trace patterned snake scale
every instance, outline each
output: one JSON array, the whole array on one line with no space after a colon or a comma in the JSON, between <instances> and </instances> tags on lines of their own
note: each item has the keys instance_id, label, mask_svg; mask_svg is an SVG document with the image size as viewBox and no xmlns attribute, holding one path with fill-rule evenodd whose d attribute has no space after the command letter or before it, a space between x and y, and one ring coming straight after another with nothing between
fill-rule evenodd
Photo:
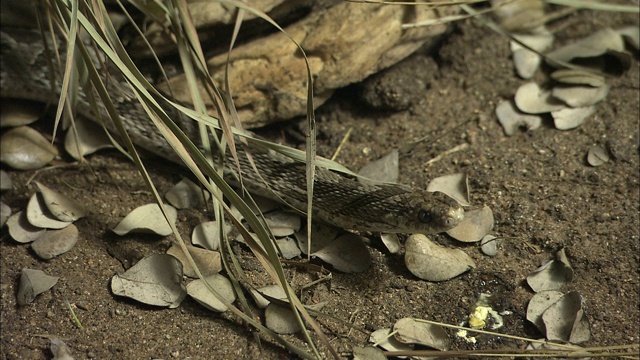
<instances>
[{"instance_id":1,"label":"patterned snake scale","mask_svg":"<svg viewBox=\"0 0 640 360\"><path fill-rule=\"evenodd\" d=\"M363 231L430 234L445 231L456 226L464 218L464 211L454 200L441 193L433 193L397 184L367 185L348 175L318 167L314 187L314 218L341 228ZM3 97L33 100L56 104L60 91L60 74L57 75L56 94L52 90L50 72L42 35L35 30L11 29L4 27L0 33L1 54L0 61L0 87ZM262 177L257 175L247 159L247 155L238 147L243 183L249 191L280 200L302 212L306 211L306 185L305 164L255 144L247 147ZM133 95L133 89L115 72L96 66L104 74L109 73L108 90L133 142L137 145L161 157L176 160L176 156L166 141L152 123ZM174 120L192 140L199 139L194 120ZM82 93L76 107L77 112L91 119L96 119L85 97ZM64 58L63 42L59 42L60 54ZM101 106L101 119L109 119ZM227 169L226 176L233 175L233 169ZM113 125L106 123L107 128L113 130ZM96 59L103 54L92 54ZM52 36L44 36L49 42ZM266 187L262 178L269 182Z\"/></svg>"}]
</instances>

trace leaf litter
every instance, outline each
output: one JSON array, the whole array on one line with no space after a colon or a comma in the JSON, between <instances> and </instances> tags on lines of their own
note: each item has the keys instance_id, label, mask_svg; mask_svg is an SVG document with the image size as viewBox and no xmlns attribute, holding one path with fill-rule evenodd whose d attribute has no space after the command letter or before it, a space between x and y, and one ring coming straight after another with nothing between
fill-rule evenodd
<instances>
[{"instance_id":1,"label":"leaf litter","mask_svg":"<svg viewBox=\"0 0 640 360\"><path fill-rule=\"evenodd\" d=\"M178 209L194 209L203 207L210 198L210 194L188 178L184 178L175 185L165 194L165 198L167 199L168 203Z\"/></svg>"},{"instance_id":2,"label":"leaf litter","mask_svg":"<svg viewBox=\"0 0 640 360\"><path fill-rule=\"evenodd\" d=\"M515 92L515 108L502 101L496 108L496 115L507 136L512 136L517 128L522 127L533 130L539 126L540 121L534 117L525 115L551 114L556 128L560 130L569 130L577 128L596 112L595 105L607 97L609 89L602 74L620 76L630 68L632 56L624 48L625 39L633 48L637 41L638 27L629 27L617 30L604 29L575 42L546 53L548 65L558 68L549 75L553 81L543 89L535 82L530 82L523 85ZM524 65L517 62L519 58L514 55L515 65L518 73L525 79L533 77L532 72L519 70ZM564 68L563 64L575 62L580 68ZM515 35L520 40L531 41L521 35ZM529 36L537 36L535 31Z\"/></svg>"},{"instance_id":3,"label":"leaf litter","mask_svg":"<svg viewBox=\"0 0 640 360\"><path fill-rule=\"evenodd\" d=\"M212 274L219 273L222 269L222 262L220 252L200 248L190 245L185 245L197 267L203 276L207 276ZM194 269L184 253L181 246L174 244L167 250L166 254L173 256L180 261L183 267L184 275L191 278L196 278L198 277Z\"/></svg>"},{"instance_id":4,"label":"leaf litter","mask_svg":"<svg viewBox=\"0 0 640 360\"><path fill-rule=\"evenodd\" d=\"M46 274L41 270L22 268L17 298L17 302L19 306L24 306L34 301L35 297L53 287L59 279L58 277L50 276Z\"/></svg>"},{"instance_id":5,"label":"leaf litter","mask_svg":"<svg viewBox=\"0 0 640 360\"><path fill-rule=\"evenodd\" d=\"M79 237L78 228L73 224L70 225L62 229L55 229L46 231L31 243L31 248L40 259L48 260L65 253L71 250L77 243Z\"/></svg>"},{"instance_id":6,"label":"leaf litter","mask_svg":"<svg viewBox=\"0 0 640 360\"><path fill-rule=\"evenodd\" d=\"M15 169L22 170L34 170L42 168L59 156L58 150L41 134L37 131L27 126L19 126L4 132L0 138L0 161Z\"/></svg>"},{"instance_id":7,"label":"leaf litter","mask_svg":"<svg viewBox=\"0 0 640 360\"><path fill-rule=\"evenodd\" d=\"M217 293L220 296L228 302L231 303L235 301L236 297L232 284L225 276L218 274L205 275L203 279L197 279L191 282L187 286L187 294L203 306L210 310L218 312L224 312L228 310L227 306L219 300L217 296L210 291L205 282L209 284Z\"/></svg>"},{"instance_id":8,"label":"leaf litter","mask_svg":"<svg viewBox=\"0 0 640 360\"><path fill-rule=\"evenodd\" d=\"M569 342L574 344L587 341L591 338L591 334L589 321L583 308L584 300L576 290L564 294L559 290L573 279L573 271L564 250L560 249L556 254L556 258L543 265L527 277L527 282L536 293L530 300L527 309L527 319L531 322L551 341Z\"/></svg>"},{"instance_id":9,"label":"leaf litter","mask_svg":"<svg viewBox=\"0 0 640 360\"><path fill-rule=\"evenodd\" d=\"M133 266L123 273L114 275L111 280L111 289L114 295L128 297L140 302L150 305L173 308L178 307L187 294L186 289L182 282L183 273L182 266L176 258L170 255L162 254L153 254L143 258Z\"/></svg>"},{"instance_id":10,"label":"leaf litter","mask_svg":"<svg viewBox=\"0 0 640 360\"><path fill-rule=\"evenodd\" d=\"M162 236L167 236L173 233L170 225L164 216L158 204L154 203L150 203L136 208L132 211L111 230L121 236L130 233L150 233ZM165 204L164 206L170 221L175 224L177 217L177 210L171 205Z\"/></svg>"}]
</instances>

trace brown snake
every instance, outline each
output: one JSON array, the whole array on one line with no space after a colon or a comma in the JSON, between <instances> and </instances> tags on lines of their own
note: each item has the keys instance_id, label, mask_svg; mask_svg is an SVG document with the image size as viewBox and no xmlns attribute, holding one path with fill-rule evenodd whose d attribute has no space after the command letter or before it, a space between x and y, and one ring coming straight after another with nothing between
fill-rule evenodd
<instances>
[{"instance_id":1,"label":"brown snake","mask_svg":"<svg viewBox=\"0 0 640 360\"><path fill-rule=\"evenodd\" d=\"M428 234L446 231L456 226L464 218L464 211L454 200L441 193L433 193L397 184L383 184L369 185L359 182L355 177L318 167L314 184L314 218L342 228L354 230ZM34 30L10 30L3 28L1 33L0 86L3 97L34 100L56 104L60 91L60 73L56 77L56 85L52 87L50 73L42 36ZM250 142L249 151L261 176L257 176L246 155L238 146L238 154L243 183L250 190L285 202L300 211L305 212L307 200L305 164ZM129 84L111 70L101 69L97 61L96 67L109 76L105 83L130 136L135 144L159 156L174 160L176 155L137 101ZM177 116L175 121L192 140L199 139L195 121ZM82 93L76 105L77 112L91 119L96 119L85 97ZM233 166L229 166L225 175L234 175ZM110 119L102 107L101 119ZM113 131L113 125L106 123L107 128ZM262 178L269 182L266 187Z\"/></svg>"}]
</instances>

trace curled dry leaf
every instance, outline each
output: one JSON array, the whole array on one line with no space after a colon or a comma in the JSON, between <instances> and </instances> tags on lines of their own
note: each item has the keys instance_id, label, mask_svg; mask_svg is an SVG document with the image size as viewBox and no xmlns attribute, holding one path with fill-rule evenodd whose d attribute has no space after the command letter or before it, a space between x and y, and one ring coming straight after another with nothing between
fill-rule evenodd
<instances>
[{"instance_id":1,"label":"curled dry leaf","mask_svg":"<svg viewBox=\"0 0 640 360\"><path fill-rule=\"evenodd\" d=\"M0 202L0 227L3 227L9 218L12 214L12 211L10 207L3 202Z\"/></svg>"},{"instance_id":2,"label":"curled dry leaf","mask_svg":"<svg viewBox=\"0 0 640 360\"><path fill-rule=\"evenodd\" d=\"M555 254L557 258L546 263L527 276L527 282L533 291L537 292L549 290L556 290L561 288L565 284L572 281L573 275L573 270L570 265L563 248Z\"/></svg>"},{"instance_id":3,"label":"curled dry leaf","mask_svg":"<svg viewBox=\"0 0 640 360\"><path fill-rule=\"evenodd\" d=\"M284 238L276 239L277 248L282 257L288 260L301 256L301 251L298 246L296 240L290 237L286 237Z\"/></svg>"},{"instance_id":4,"label":"curled dry leaf","mask_svg":"<svg viewBox=\"0 0 640 360\"><path fill-rule=\"evenodd\" d=\"M532 115L523 113L517 109L512 101L502 101L496 108L496 115L507 136L511 136L515 134L518 129L523 128L527 130L534 130L540 127L542 123L542 118L537 115Z\"/></svg>"},{"instance_id":5,"label":"curled dry leaf","mask_svg":"<svg viewBox=\"0 0 640 360\"><path fill-rule=\"evenodd\" d=\"M531 321L546 336L548 340L566 342L577 344L591 339L591 331L589 328L589 322L582 308L582 298L578 292L574 291L564 294L558 291L543 291L534 295L529 302L527 309L527 320Z\"/></svg>"},{"instance_id":6,"label":"curled dry leaf","mask_svg":"<svg viewBox=\"0 0 640 360\"><path fill-rule=\"evenodd\" d=\"M393 331L396 332L395 338L402 343L419 344L443 351L450 349L450 339L443 327L433 324L420 321L418 319L408 318L404 318L399 320L394 324Z\"/></svg>"},{"instance_id":7,"label":"curled dry leaf","mask_svg":"<svg viewBox=\"0 0 640 360\"><path fill-rule=\"evenodd\" d=\"M42 196L44 203L51 214L60 221L67 222L73 222L85 216L86 214L86 209L76 201L49 188L39 182L35 181Z\"/></svg>"},{"instance_id":8,"label":"curled dry leaf","mask_svg":"<svg viewBox=\"0 0 640 360\"><path fill-rule=\"evenodd\" d=\"M623 37L630 46L636 51L640 50L640 28L637 26L628 26L623 28L614 30Z\"/></svg>"},{"instance_id":9,"label":"curled dry leaf","mask_svg":"<svg viewBox=\"0 0 640 360\"><path fill-rule=\"evenodd\" d=\"M464 220L457 226L446 233L458 241L465 242L475 242L479 241L493 229L494 223L494 217L492 211L488 206L484 206L481 210L466 211Z\"/></svg>"},{"instance_id":10,"label":"curled dry leaf","mask_svg":"<svg viewBox=\"0 0 640 360\"><path fill-rule=\"evenodd\" d=\"M611 29L603 29L584 38L552 51L547 54L547 59L553 66L555 62L570 62L575 59L581 58L581 65L586 66L583 59L597 57L612 52L620 52L624 51L624 44L622 38L618 33Z\"/></svg>"},{"instance_id":11,"label":"curled dry leaf","mask_svg":"<svg viewBox=\"0 0 640 360\"><path fill-rule=\"evenodd\" d=\"M554 290L549 291L542 291L535 294L530 300L527 307L527 312L526 316L527 320L531 322L539 329L541 333L546 334L546 329L542 319L542 315L550 306L556 302L563 296L562 292Z\"/></svg>"},{"instance_id":12,"label":"curled dry leaf","mask_svg":"<svg viewBox=\"0 0 640 360\"><path fill-rule=\"evenodd\" d=\"M556 99L552 97L550 91L541 89L537 83L533 82L529 82L519 87L515 96L515 104L520 111L530 114L539 114L546 113L562 109L564 105Z\"/></svg>"},{"instance_id":13,"label":"curled dry leaf","mask_svg":"<svg viewBox=\"0 0 640 360\"><path fill-rule=\"evenodd\" d=\"M111 280L111 289L114 295L128 297L146 304L174 308L178 306L186 295L186 291L185 287L182 283L183 272L180 262L172 256L164 254L154 254L145 257L125 272L121 274L114 275Z\"/></svg>"},{"instance_id":14,"label":"curled dry leaf","mask_svg":"<svg viewBox=\"0 0 640 360\"><path fill-rule=\"evenodd\" d=\"M387 358L381 350L370 346L364 347L353 347L353 360L386 360Z\"/></svg>"},{"instance_id":15,"label":"curled dry leaf","mask_svg":"<svg viewBox=\"0 0 640 360\"><path fill-rule=\"evenodd\" d=\"M69 251L74 247L78 240L78 228L73 224L72 224L62 229L52 230L48 230L34 241L31 245L32 250L36 253L36 255L42 259L48 260L65 253Z\"/></svg>"},{"instance_id":16,"label":"curled dry leaf","mask_svg":"<svg viewBox=\"0 0 640 360\"><path fill-rule=\"evenodd\" d=\"M282 205L276 201L271 199L255 195L252 195L249 197L246 192L243 197L243 201L252 209L253 213L257 215L262 214L278 209L282 208ZM244 218L237 208L231 203L231 213L233 217L240 221L244 219Z\"/></svg>"},{"instance_id":17,"label":"curled dry leaf","mask_svg":"<svg viewBox=\"0 0 640 360\"><path fill-rule=\"evenodd\" d=\"M58 156L58 151L45 137L35 130L26 126L20 126L7 131L0 137L0 161L15 169L22 170L33 170L42 168Z\"/></svg>"},{"instance_id":18,"label":"curled dry leaf","mask_svg":"<svg viewBox=\"0 0 640 360\"><path fill-rule=\"evenodd\" d=\"M399 174L399 154L397 149L394 149L383 157L364 166L358 173L359 175L365 178L358 178L359 181L363 183L372 183L372 182L367 180L374 180L373 183L384 182L394 183L398 182Z\"/></svg>"},{"instance_id":19,"label":"curled dry leaf","mask_svg":"<svg viewBox=\"0 0 640 360\"><path fill-rule=\"evenodd\" d=\"M45 233L46 229L41 228L31 225L27 219L25 212L21 211L12 215L11 215L7 221L7 225L10 236L16 241L22 243L28 243L34 241Z\"/></svg>"},{"instance_id":20,"label":"curled dry leaf","mask_svg":"<svg viewBox=\"0 0 640 360\"><path fill-rule=\"evenodd\" d=\"M300 230L301 224L301 219L299 215L283 211L274 211L264 214L264 218L268 226L272 233L276 237L282 237L292 235L297 231Z\"/></svg>"},{"instance_id":21,"label":"curled dry leaf","mask_svg":"<svg viewBox=\"0 0 640 360\"><path fill-rule=\"evenodd\" d=\"M187 178L184 178L170 189L164 196L171 205L178 209L192 209L202 207L210 199L210 194L199 186Z\"/></svg>"},{"instance_id":22,"label":"curled dry leaf","mask_svg":"<svg viewBox=\"0 0 640 360\"><path fill-rule=\"evenodd\" d=\"M326 246L311 254L330 264L337 270L347 273L360 273L366 271L369 267L371 263L371 257L362 237L354 234L349 233L340 236Z\"/></svg>"},{"instance_id":23,"label":"curled dry leaf","mask_svg":"<svg viewBox=\"0 0 640 360\"><path fill-rule=\"evenodd\" d=\"M27 100L11 98L3 98L0 102L0 128L21 126L30 124L38 120L44 112L45 108L44 103Z\"/></svg>"},{"instance_id":24,"label":"curled dry leaf","mask_svg":"<svg viewBox=\"0 0 640 360\"><path fill-rule=\"evenodd\" d=\"M224 303L220 301L216 295L212 293L205 283L205 280L217 293L217 294L230 303L235 302L236 296L232 284L227 278L219 274L210 274L212 275L205 276L204 279L196 279L187 285L187 292L189 296L208 309L217 312L224 312L228 310L228 308Z\"/></svg>"},{"instance_id":25,"label":"curled dry leaf","mask_svg":"<svg viewBox=\"0 0 640 360\"><path fill-rule=\"evenodd\" d=\"M191 240L192 244L197 245L209 250L218 250L220 246L220 231L219 227L218 222L214 220L215 221L209 221L198 224L194 229L191 236ZM224 228L222 230L227 236L231 230L231 226L227 224L223 224Z\"/></svg>"},{"instance_id":26,"label":"curled dry leaf","mask_svg":"<svg viewBox=\"0 0 640 360\"><path fill-rule=\"evenodd\" d=\"M266 295L273 298L288 301L286 294L284 290L281 286L277 285L269 285L256 289L251 289L250 294L259 308L265 308L269 305L271 301L264 297L262 294Z\"/></svg>"},{"instance_id":27,"label":"curled dry leaf","mask_svg":"<svg viewBox=\"0 0 640 360\"><path fill-rule=\"evenodd\" d=\"M557 86L552 89L552 96L560 100L569 106L573 108L585 107L588 106L593 105L605 99L609 91L609 86L607 85L598 87L584 86L577 86L565 87Z\"/></svg>"},{"instance_id":28,"label":"curled dry leaf","mask_svg":"<svg viewBox=\"0 0 640 360\"><path fill-rule=\"evenodd\" d=\"M7 172L3 170L0 170L0 189L1 191L5 191L12 190L13 188L13 182L11 178Z\"/></svg>"},{"instance_id":29,"label":"curled dry leaf","mask_svg":"<svg viewBox=\"0 0 640 360\"><path fill-rule=\"evenodd\" d=\"M301 331L301 327L296 317L291 308L271 303L265 308L265 324L267 328L278 334L293 334Z\"/></svg>"},{"instance_id":30,"label":"curled dry leaf","mask_svg":"<svg viewBox=\"0 0 640 360\"><path fill-rule=\"evenodd\" d=\"M476 267L475 263L467 254L460 250L447 248L438 245L429 240L425 235L419 234L414 234L409 237L406 242L405 263L410 272L421 279L429 281L443 281L448 280Z\"/></svg>"},{"instance_id":31,"label":"curled dry leaf","mask_svg":"<svg viewBox=\"0 0 640 360\"><path fill-rule=\"evenodd\" d=\"M219 273L222 269L221 257L219 252L204 249L189 245L186 246L194 261L203 276L207 276L212 274ZM173 256L179 260L183 267L184 275L191 278L197 278L198 276L188 260L182 249L179 245L175 244L170 248L168 249L166 253Z\"/></svg>"},{"instance_id":32,"label":"curled dry leaf","mask_svg":"<svg viewBox=\"0 0 640 360\"><path fill-rule=\"evenodd\" d=\"M22 268L20 282L17 297L17 302L19 306L23 306L33 302L36 296L48 290L56 284L59 278L47 275L43 271L25 268Z\"/></svg>"},{"instance_id":33,"label":"curled dry leaf","mask_svg":"<svg viewBox=\"0 0 640 360\"><path fill-rule=\"evenodd\" d=\"M30 224L39 228L56 229L61 229L72 223L68 221L61 221L54 216L49 210L41 193L37 192L32 195L27 205L26 216Z\"/></svg>"},{"instance_id":34,"label":"curled dry leaf","mask_svg":"<svg viewBox=\"0 0 640 360\"><path fill-rule=\"evenodd\" d=\"M582 70L564 69L560 69L551 73L550 77L554 80L558 82L566 84L579 85L587 85L593 87L601 87L605 85L605 76Z\"/></svg>"},{"instance_id":35,"label":"curled dry leaf","mask_svg":"<svg viewBox=\"0 0 640 360\"><path fill-rule=\"evenodd\" d=\"M608 152L605 148L595 145L597 146L591 146L588 151L587 157L587 161L590 165L595 167L600 166L609 161L610 157Z\"/></svg>"},{"instance_id":36,"label":"curled dry leaf","mask_svg":"<svg viewBox=\"0 0 640 360\"><path fill-rule=\"evenodd\" d=\"M554 123L557 129L562 130L568 130L573 129L579 126L585 122L588 117L592 115L595 111L595 106L590 106L578 108L565 108L557 111L553 111L551 114L554 120Z\"/></svg>"},{"instance_id":37,"label":"curled dry leaf","mask_svg":"<svg viewBox=\"0 0 640 360\"><path fill-rule=\"evenodd\" d=\"M514 65L519 76L525 79L530 79L538 69L541 62L541 58L540 53L546 50L554 42L554 35L546 29L542 29L541 31L531 34L515 34L512 36L537 52L535 52L523 47L515 41L511 41L510 45L513 56Z\"/></svg>"},{"instance_id":38,"label":"curled dry leaf","mask_svg":"<svg viewBox=\"0 0 640 360\"><path fill-rule=\"evenodd\" d=\"M369 340L372 343L388 351L409 351L414 349L413 344L408 344L401 342L394 337L396 336L390 335L392 329L388 328L382 328L384 329L379 329L371 333Z\"/></svg>"},{"instance_id":39,"label":"curled dry leaf","mask_svg":"<svg viewBox=\"0 0 640 360\"><path fill-rule=\"evenodd\" d=\"M591 336L589 321L582 307L583 300L578 292L573 291L564 295L546 309L542 315L542 319L546 329L546 336L548 340L575 343L581 343L589 340Z\"/></svg>"},{"instance_id":40,"label":"curled dry leaf","mask_svg":"<svg viewBox=\"0 0 640 360\"><path fill-rule=\"evenodd\" d=\"M468 177L466 173L457 173L454 174L442 176L435 178L427 185L427 191L434 192L442 192L455 200L462 206L470 206L470 199Z\"/></svg>"},{"instance_id":41,"label":"curled dry leaf","mask_svg":"<svg viewBox=\"0 0 640 360\"><path fill-rule=\"evenodd\" d=\"M341 231L337 228L317 222L312 224L311 241L310 253L312 254L333 242ZM298 244L298 245L304 254L307 254L307 233L306 229L302 229L294 234Z\"/></svg>"},{"instance_id":42,"label":"curled dry leaf","mask_svg":"<svg viewBox=\"0 0 640 360\"><path fill-rule=\"evenodd\" d=\"M53 360L74 360L74 359L68 346L60 339L52 335L49 339L51 343L50 348L51 352L53 355Z\"/></svg>"},{"instance_id":43,"label":"curled dry leaf","mask_svg":"<svg viewBox=\"0 0 640 360\"><path fill-rule=\"evenodd\" d=\"M492 1L492 6L502 28L511 32L526 32L539 27L545 17L544 2L540 0L512 1Z\"/></svg>"},{"instance_id":44,"label":"curled dry leaf","mask_svg":"<svg viewBox=\"0 0 640 360\"><path fill-rule=\"evenodd\" d=\"M64 148L69 155L76 160L80 161L84 156L89 155L99 150L114 147L113 143L102 127L98 125L98 124L83 117L74 118L74 124L67 129L64 141Z\"/></svg>"},{"instance_id":45,"label":"curled dry leaf","mask_svg":"<svg viewBox=\"0 0 640 360\"><path fill-rule=\"evenodd\" d=\"M118 235L124 235L131 232L142 233L152 233L164 236L169 236L172 232L171 227L164 216L158 204L152 203L138 207L128 214L112 231ZM174 224L177 219L177 210L172 206L164 204L170 222Z\"/></svg>"}]
</instances>

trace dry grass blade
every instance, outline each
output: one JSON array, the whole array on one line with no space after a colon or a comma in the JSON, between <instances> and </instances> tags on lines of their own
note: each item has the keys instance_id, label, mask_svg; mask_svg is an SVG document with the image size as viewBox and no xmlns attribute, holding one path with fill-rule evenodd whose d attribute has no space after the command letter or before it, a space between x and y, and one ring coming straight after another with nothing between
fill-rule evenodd
<instances>
[{"instance_id":1,"label":"dry grass blade","mask_svg":"<svg viewBox=\"0 0 640 360\"><path fill-rule=\"evenodd\" d=\"M600 11L622 12L633 13L640 13L640 8L636 5L613 4L609 2L605 2L586 0L546 0L547 3L552 4L576 8L593 10Z\"/></svg>"},{"instance_id":2,"label":"dry grass blade","mask_svg":"<svg viewBox=\"0 0 640 360\"><path fill-rule=\"evenodd\" d=\"M95 8L86 9L87 18L81 11L73 11L73 22L80 25L88 34L97 48L103 53L131 86L136 96L152 121L184 163L213 194L219 194L214 187L216 187L235 204L258 235L267 251L264 255L256 250L258 257L276 280L289 290L290 302L305 319L313 325L329 350L337 356L327 339L286 284L286 278L268 230L236 193L222 178L219 171L213 168L210 161L204 157L199 148L194 145L172 120L163 108L160 102L172 103L156 90L137 69L121 44L117 34L106 14L106 10L100 2ZM121 137L157 201L161 204L160 196L156 190L140 158L114 105L110 100L106 88L95 67L84 44L79 41L75 43L88 69L90 83L95 88ZM247 322L300 356L307 358L312 356L267 329L230 304L224 304ZM225 128L218 119L214 119L208 116L199 93L194 96L196 111L184 108L179 110L191 112L194 118L201 118L203 125L216 125ZM201 51L196 50L198 54L196 64L184 67L191 70L194 85L197 78L196 73L206 75L205 67ZM228 114L222 97L214 91L216 95L208 94L219 101L219 114ZM71 8L71 4L62 0L55 3L63 13ZM193 57L185 51L180 54L186 64L194 64ZM317 358L319 354L308 333L306 337ZM180 244L184 249L185 245L176 229L172 228ZM191 31L185 31L189 42L196 41ZM232 128L227 126L227 139L233 139L233 131L228 131ZM196 48L183 42L182 49L192 49ZM208 132L204 126L203 137L208 139ZM223 204L225 211L229 214L230 210ZM172 18L178 22L185 19ZM173 10L173 15L181 12ZM218 195L218 200L222 204L222 199ZM211 288L212 294L216 292Z\"/></svg>"}]
</instances>

